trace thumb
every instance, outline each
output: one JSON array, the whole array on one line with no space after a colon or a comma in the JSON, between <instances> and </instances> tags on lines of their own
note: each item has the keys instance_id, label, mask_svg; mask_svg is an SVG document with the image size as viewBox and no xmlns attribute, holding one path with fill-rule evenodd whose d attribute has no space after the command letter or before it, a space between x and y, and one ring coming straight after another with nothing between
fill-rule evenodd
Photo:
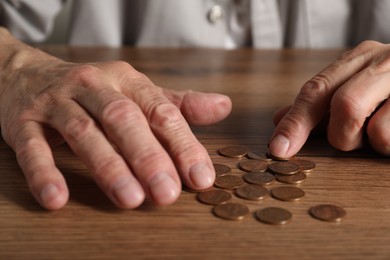
<instances>
[{"instance_id":1,"label":"thumb","mask_svg":"<svg viewBox=\"0 0 390 260\"><path fill-rule=\"evenodd\" d=\"M196 125L208 125L222 120L227 117L230 113L232 108L232 103L229 97L225 95L214 93L206 93L191 91L178 91L163 89L164 95L174 104L179 108L182 114L185 118L189 124Z\"/></svg>"}]
</instances>

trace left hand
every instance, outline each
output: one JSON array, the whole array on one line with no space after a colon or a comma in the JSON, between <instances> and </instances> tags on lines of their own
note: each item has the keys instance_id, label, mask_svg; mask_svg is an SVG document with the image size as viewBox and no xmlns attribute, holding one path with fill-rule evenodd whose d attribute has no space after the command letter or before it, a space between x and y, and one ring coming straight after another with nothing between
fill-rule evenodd
<instances>
[{"instance_id":1,"label":"left hand","mask_svg":"<svg viewBox=\"0 0 390 260\"><path fill-rule=\"evenodd\" d=\"M287 158L293 156L302 148L310 133L326 116L330 115L327 131L327 137L330 144L336 148L345 151L350 151L361 147L363 143L363 136L367 133L371 146L381 154L390 155L390 103L388 99L390 92L390 45L372 41L366 41L349 51L343 54L334 62L303 85L292 106L278 111L274 118L276 128L270 140L269 147L270 152L279 157Z\"/></svg>"}]
</instances>

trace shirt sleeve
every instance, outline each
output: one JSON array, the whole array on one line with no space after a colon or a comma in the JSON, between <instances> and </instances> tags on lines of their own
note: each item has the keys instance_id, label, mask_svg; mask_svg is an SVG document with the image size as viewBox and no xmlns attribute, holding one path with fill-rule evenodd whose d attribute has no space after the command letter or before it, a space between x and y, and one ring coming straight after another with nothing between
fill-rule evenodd
<instances>
[{"instance_id":1,"label":"shirt sleeve","mask_svg":"<svg viewBox=\"0 0 390 260\"><path fill-rule=\"evenodd\" d=\"M19 39L26 42L39 42L45 40L49 35L53 28L55 18L61 9L63 4L63 0L0 0L0 25L8 28L13 35Z\"/></svg>"}]
</instances>

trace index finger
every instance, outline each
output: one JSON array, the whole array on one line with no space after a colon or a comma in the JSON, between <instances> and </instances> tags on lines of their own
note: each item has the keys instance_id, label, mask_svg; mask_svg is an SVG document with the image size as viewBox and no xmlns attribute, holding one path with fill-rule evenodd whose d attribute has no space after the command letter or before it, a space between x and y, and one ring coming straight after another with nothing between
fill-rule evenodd
<instances>
[{"instance_id":1,"label":"index finger","mask_svg":"<svg viewBox=\"0 0 390 260\"><path fill-rule=\"evenodd\" d=\"M280 121L276 127L273 134L270 139L269 148L270 152L275 156L288 158L294 155L301 149L308 137L311 131L321 120L328 112L333 95L339 87L356 73L362 70L378 50L383 45L376 42L368 41L361 44L352 50L347 52L340 56L337 60L304 84L290 109Z\"/></svg>"}]
</instances>

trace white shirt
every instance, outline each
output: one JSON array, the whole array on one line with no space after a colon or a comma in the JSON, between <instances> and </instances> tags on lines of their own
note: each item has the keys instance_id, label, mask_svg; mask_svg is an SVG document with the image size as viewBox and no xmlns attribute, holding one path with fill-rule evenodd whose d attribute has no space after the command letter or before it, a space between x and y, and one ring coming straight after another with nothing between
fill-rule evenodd
<instances>
[{"instance_id":1,"label":"white shirt","mask_svg":"<svg viewBox=\"0 0 390 260\"><path fill-rule=\"evenodd\" d=\"M318 48L338 47L355 45L366 38L383 42L390 42L390 15L390 1L380 0L218 0L75 0L73 7L68 42L73 45L90 45L119 46L123 44L130 44L138 46L178 47L187 46L229 48L244 46L251 40L251 45L257 48L276 48L285 47ZM8 27L15 36L25 41L43 41L53 27L53 21L63 4L63 0L0 0L0 24ZM217 19L210 19L210 13L216 5L222 6L222 15Z\"/></svg>"}]
</instances>

